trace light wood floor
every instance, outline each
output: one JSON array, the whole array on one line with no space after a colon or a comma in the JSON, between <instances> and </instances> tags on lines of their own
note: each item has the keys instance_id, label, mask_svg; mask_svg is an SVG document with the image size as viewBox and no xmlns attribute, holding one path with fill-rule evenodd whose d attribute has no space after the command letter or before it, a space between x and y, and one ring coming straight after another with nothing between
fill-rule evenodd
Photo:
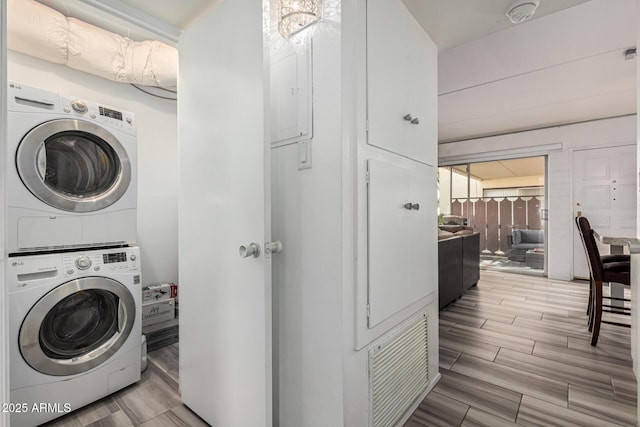
<instances>
[{"instance_id":1,"label":"light wood floor","mask_svg":"<svg viewBox=\"0 0 640 427\"><path fill-rule=\"evenodd\" d=\"M590 347L586 323L587 284L552 281L541 278L497 272L483 271L480 283L459 300L440 313L440 369L442 378L404 427L433 426L483 426L496 427L516 425L541 426L595 426L636 425L636 383L631 366L629 329L604 324L597 348ZM143 374L140 382L53 422L50 426L96 427L125 426L166 427L194 427L207 425L181 403L178 391L178 344L149 353L149 367Z\"/></svg>"},{"instance_id":2,"label":"light wood floor","mask_svg":"<svg viewBox=\"0 0 640 427\"><path fill-rule=\"evenodd\" d=\"M587 283L553 281L542 278L487 271L483 271L479 285L440 313L440 370L442 378L404 427L433 426L487 426L494 427L518 425L537 426L622 426L636 425L636 382L632 370L629 329L603 324L597 347L590 347L586 325Z\"/></svg>"},{"instance_id":3,"label":"light wood floor","mask_svg":"<svg viewBox=\"0 0 640 427\"><path fill-rule=\"evenodd\" d=\"M156 427L195 427L208 425L181 403L178 387L178 343L148 353L148 368L142 375L141 381L99 401L73 412L50 423L46 426L64 427L126 427L133 426Z\"/></svg>"}]
</instances>

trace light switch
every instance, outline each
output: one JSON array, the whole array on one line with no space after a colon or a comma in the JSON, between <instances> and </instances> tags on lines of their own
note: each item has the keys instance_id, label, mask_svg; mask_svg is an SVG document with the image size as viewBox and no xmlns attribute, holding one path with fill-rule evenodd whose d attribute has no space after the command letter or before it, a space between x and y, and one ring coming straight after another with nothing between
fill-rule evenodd
<instances>
[{"instance_id":1,"label":"light switch","mask_svg":"<svg viewBox=\"0 0 640 427\"><path fill-rule=\"evenodd\" d=\"M297 143L298 147L298 169L301 170L309 169L312 167L311 154L311 143L310 139L305 141L300 141Z\"/></svg>"}]
</instances>

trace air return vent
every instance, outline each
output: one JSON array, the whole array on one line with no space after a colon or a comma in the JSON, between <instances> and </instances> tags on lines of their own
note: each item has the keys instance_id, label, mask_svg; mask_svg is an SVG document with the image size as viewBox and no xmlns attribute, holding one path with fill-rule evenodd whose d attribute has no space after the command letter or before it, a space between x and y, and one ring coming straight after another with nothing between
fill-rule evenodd
<instances>
[{"instance_id":1,"label":"air return vent","mask_svg":"<svg viewBox=\"0 0 640 427\"><path fill-rule=\"evenodd\" d=\"M369 350L369 380L371 427L390 427L395 425L410 406L422 393L426 388L429 380L428 369L428 340L427 313L422 314L408 321L406 325L383 342L375 346Z\"/></svg>"}]
</instances>

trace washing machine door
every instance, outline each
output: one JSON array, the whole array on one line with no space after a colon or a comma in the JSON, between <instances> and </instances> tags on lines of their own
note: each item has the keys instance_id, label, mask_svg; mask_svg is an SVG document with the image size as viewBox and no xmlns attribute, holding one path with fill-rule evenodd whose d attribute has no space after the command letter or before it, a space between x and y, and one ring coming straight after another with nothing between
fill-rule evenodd
<instances>
[{"instance_id":1,"label":"washing machine door","mask_svg":"<svg viewBox=\"0 0 640 427\"><path fill-rule=\"evenodd\" d=\"M24 319L19 335L19 345L22 356L31 367L45 374L60 376L78 374L89 370L108 360L124 343L129 336L137 315L133 296L125 286L115 280L99 277L87 277L67 282L50 291L35 304Z\"/></svg>"},{"instance_id":2,"label":"washing machine door","mask_svg":"<svg viewBox=\"0 0 640 427\"><path fill-rule=\"evenodd\" d=\"M131 178L131 169L130 160L122 144L109 132L95 123L74 119L57 119L40 124L27 133L20 142L16 155L16 165L22 181L32 194L42 201L60 210L72 212L91 212L106 208L121 198L128 188Z\"/></svg>"}]
</instances>

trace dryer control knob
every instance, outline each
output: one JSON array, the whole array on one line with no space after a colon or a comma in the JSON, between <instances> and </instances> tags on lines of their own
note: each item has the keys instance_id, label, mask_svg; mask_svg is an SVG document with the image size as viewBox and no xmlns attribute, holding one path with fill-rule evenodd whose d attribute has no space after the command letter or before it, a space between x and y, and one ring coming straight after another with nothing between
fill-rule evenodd
<instances>
[{"instance_id":1,"label":"dryer control knob","mask_svg":"<svg viewBox=\"0 0 640 427\"><path fill-rule=\"evenodd\" d=\"M131 254L133 255L130 255L130 259L131 261L135 261L137 258L135 254Z\"/></svg>"},{"instance_id":2,"label":"dryer control knob","mask_svg":"<svg viewBox=\"0 0 640 427\"><path fill-rule=\"evenodd\" d=\"M75 261L77 268L81 270L85 270L91 267L92 263L91 259L89 257L85 256L79 256Z\"/></svg>"},{"instance_id":3,"label":"dryer control knob","mask_svg":"<svg viewBox=\"0 0 640 427\"><path fill-rule=\"evenodd\" d=\"M76 112L82 114L87 113L88 109L87 105L83 102L78 100L76 100L71 103L72 109Z\"/></svg>"}]
</instances>

